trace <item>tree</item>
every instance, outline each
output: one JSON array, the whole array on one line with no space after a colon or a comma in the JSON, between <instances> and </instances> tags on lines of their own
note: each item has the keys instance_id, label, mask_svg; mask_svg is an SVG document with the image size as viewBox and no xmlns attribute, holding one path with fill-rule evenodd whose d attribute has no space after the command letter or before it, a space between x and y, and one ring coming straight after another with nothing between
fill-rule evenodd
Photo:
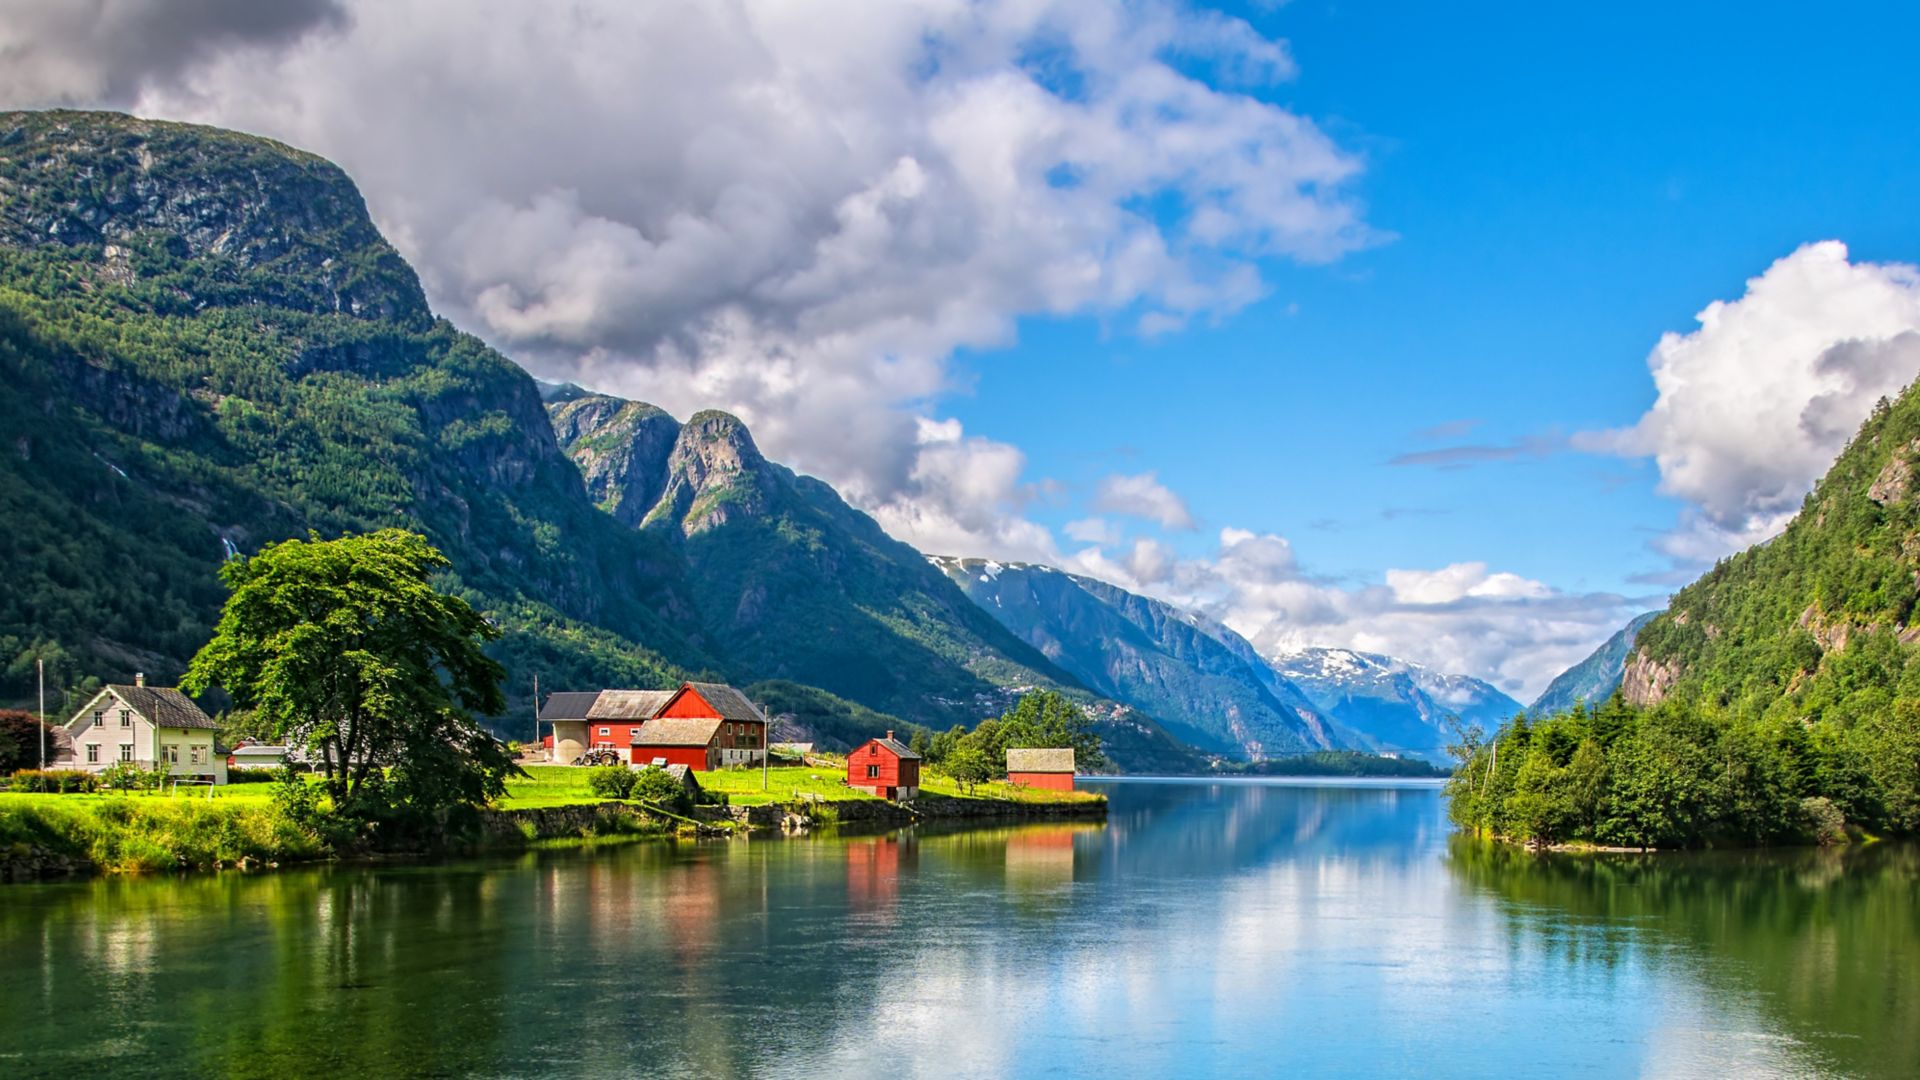
<instances>
[{"instance_id":1,"label":"tree","mask_svg":"<svg viewBox=\"0 0 1920 1080\"><path fill-rule=\"evenodd\" d=\"M221 566L221 578L231 591L211 640L195 656L181 685L193 695L221 685L240 708L253 709L275 739L306 747L319 761L336 810L394 797L417 809L486 801L504 793L504 778L516 770L500 745L477 726L469 710L495 714L505 706L499 686L504 670L480 649L498 634L465 600L436 591L430 578L451 564L417 533L390 529L336 540L290 540ZM386 785L385 766L394 769L393 785Z\"/></svg>"},{"instance_id":2,"label":"tree","mask_svg":"<svg viewBox=\"0 0 1920 1080\"><path fill-rule=\"evenodd\" d=\"M1081 707L1063 695L1049 690L1025 694L999 721L997 760L1004 762L1004 749L1013 747L1073 748L1078 768L1090 770L1104 768L1108 764L1099 737L1092 729L1092 720Z\"/></svg>"},{"instance_id":3,"label":"tree","mask_svg":"<svg viewBox=\"0 0 1920 1080\"><path fill-rule=\"evenodd\" d=\"M977 785L992 779L993 771L991 761L980 747L962 742L948 756L942 767L960 786L965 793L971 794Z\"/></svg>"},{"instance_id":4,"label":"tree","mask_svg":"<svg viewBox=\"0 0 1920 1080\"><path fill-rule=\"evenodd\" d=\"M0 775L10 775L13 771L38 767L41 754L41 739L45 739L46 751L49 756L54 752L55 744L51 730L43 731L38 718L29 712L17 710L0 710Z\"/></svg>"}]
</instances>

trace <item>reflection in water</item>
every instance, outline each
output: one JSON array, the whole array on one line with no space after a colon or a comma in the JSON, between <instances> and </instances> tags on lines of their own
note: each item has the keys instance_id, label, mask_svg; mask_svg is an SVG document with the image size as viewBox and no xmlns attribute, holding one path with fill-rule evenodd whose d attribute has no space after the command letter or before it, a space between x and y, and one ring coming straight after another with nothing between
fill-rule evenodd
<instances>
[{"instance_id":1,"label":"reflection in water","mask_svg":"<svg viewBox=\"0 0 1920 1080\"><path fill-rule=\"evenodd\" d=\"M1907 1074L1920 1055L1915 852L1885 845L1855 852L1616 859L1537 858L1451 838L1432 786L1115 782L1109 822L789 841L662 843L468 863L10 887L0 897L0 1074L247 1075L339 1071L375 1075L948 1075L1499 1074L1694 1075Z\"/></svg>"}]
</instances>

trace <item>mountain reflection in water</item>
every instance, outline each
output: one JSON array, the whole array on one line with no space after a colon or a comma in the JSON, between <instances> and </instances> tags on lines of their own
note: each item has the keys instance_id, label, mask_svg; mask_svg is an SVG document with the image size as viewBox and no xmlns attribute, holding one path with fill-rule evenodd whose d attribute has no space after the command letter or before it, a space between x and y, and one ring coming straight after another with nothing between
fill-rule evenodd
<instances>
[{"instance_id":1,"label":"mountain reflection in water","mask_svg":"<svg viewBox=\"0 0 1920 1080\"><path fill-rule=\"evenodd\" d=\"M326 868L267 874L109 880L0 889L0 1075L19 1076L357 1073L367 1075L1271 1075L1909 1075L1920 1058L1920 871L1913 848L1880 844L1855 851L1542 858L1450 836L1434 786L1182 780L1112 782L1109 822L805 839L637 845L438 865Z\"/></svg>"}]
</instances>

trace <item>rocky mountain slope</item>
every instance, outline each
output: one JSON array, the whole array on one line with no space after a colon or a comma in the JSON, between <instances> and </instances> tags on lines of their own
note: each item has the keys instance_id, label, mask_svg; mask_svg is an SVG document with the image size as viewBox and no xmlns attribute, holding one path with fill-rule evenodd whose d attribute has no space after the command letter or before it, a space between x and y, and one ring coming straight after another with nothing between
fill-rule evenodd
<instances>
[{"instance_id":1,"label":"rocky mountain slope","mask_svg":"<svg viewBox=\"0 0 1920 1080\"><path fill-rule=\"evenodd\" d=\"M1438 763L1451 736L1445 722L1450 715L1491 730L1523 709L1518 702L1486 682L1469 676L1444 674L1406 660L1343 649L1313 647L1301 649L1270 648L1264 655L1275 671L1301 689L1318 709L1375 749L1402 752Z\"/></svg>"},{"instance_id":2,"label":"rocky mountain slope","mask_svg":"<svg viewBox=\"0 0 1920 1080\"><path fill-rule=\"evenodd\" d=\"M28 693L34 654L54 656L55 679L174 677L205 638L224 594L214 575L222 559L285 537L402 525L423 531L455 564L448 581L505 631L495 653L510 667L511 714L525 715L534 675L544 687L654 685L698 673L744 683L789 679L829 688L902 720L938 726L992 714L1021 686L1062 686L1095 703L1072 679L976 608L949 580L817 482L765 461L737 419L704 412L683 425L650 406L582 395L549 411L533 379L504 357L432 315L414 273L375 229L352 182L334 165L267 139L98 112L0 113L0 513L0 558L11 578L0 598L0 699ZM1192 758L1147 717L1101 704L1123 767ZM813 702L810 708L858 718L881 714Z\"/></svg>"},{"instance_id":3,"label":"rocky mountain slope","mask_svg":"<svg viewBox=\"0 0 1920 1080\"><path fill-rule=\"evenodd\" d=\"M1667 610L1640 630L1623 676L1622 690L1634 704L1652 704L1673 695L1699 696L1756 711L1775 711L1814 726L1830 720L1843 730L1858 722L1899 714L1920 698L1914 659L1920 638L1920 504L1915 497L1915 470L1920 461L1920 395L1911 386L1894 401L1881 404L1803 503L1799 515L1774 539L1730 557L1674 596Z\"/></svg>"},{"instance_id":4,"label":"rocky mountain slope","mask_svg":"<svg viewBox=\"0 0 1920 1080\"><path fill-rule=\"evenodd\" d=\"M1578 702L1596 704L1608 698L1621 684L1627 660L1638 632L1660 613L1650 612L1636 617L1587 657L1557 676L1529 707L1529 712L1536 715L1545 715L1566 710Z\"/></svg>"},{"instance_id":5,"label":"rocky mountain slope","mask_svg":"<svg viewBox=\"0 0 1920 1080\"><path fill-rule=\"evenodd\" d=\"M1039 565L937 556L930 561L994 618L1092 690L1155 716L1176 737L1206 752L1247 759L1290 755L1342 745L1325 718L1299 690L1269 669L1248 644L1229 628L1159 601L1135 595L1110 584Z\"/></svg>"}]
</instances>

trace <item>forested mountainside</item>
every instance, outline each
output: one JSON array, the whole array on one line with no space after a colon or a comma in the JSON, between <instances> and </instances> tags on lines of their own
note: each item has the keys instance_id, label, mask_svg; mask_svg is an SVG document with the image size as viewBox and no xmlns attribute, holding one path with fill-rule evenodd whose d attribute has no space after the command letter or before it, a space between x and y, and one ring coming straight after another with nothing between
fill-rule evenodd
<instances>
[{"instance_id":1,"label":"forested mountainside","mask_svg":"<svg viewBox=\"0 0 1920 1080\"><path fill-rule=\"evenodd\" d=\"M1272 668L1295 685L1341 728L1356 733L1366 748L1406 753L1434 762L1446 760L1445 748L1453 739L1448 720L1453 717L1491 730L1523 709L1519 703L1490 684L1470 676L1448 674L1392 657L1339 648L1269 648L1265 655Z\"/></svg>"},{"instance_id":2,"label":"forested mountainside","mask_svg":"<svg viewBox=\"0 0 1920 1080\"><path fill-rule=\"evenodd\" d=\"M1916 458L1920 456L1920 397L1912 388L1879 405L1779 536L1724 560L1676 596L1636 634L1619 694L1603 703L1509 726L1476 752L1455 776L1450 811L1461 824L1535 842L1579 837L1619 844L1670 846L1795 842L1844 843L1853 828L1875 835L1920 833L1920 629L1913 626L1920 585L1920 516L1912 491Z\"/></svg>"},{"instance_id":3,"label":"forested mountainside","mask_svg":"<svg viewBox=\"0 0 1920 1080\"><path fill-rule=\"evenodd\" d=\"M765 461L735 418L704 412L682 425L651 407L586 396L548 411L534 380L505 357L431 313L415 274L377 231L348 176L325 160L252 135L103 113L0 113L0 421L9 435L0 458L0 556L13 576L0 602L0 699L27 696L34 655L50 656L56 685L142 672L167 683L206 638L223 595L214 573L223 559L287 537L403 526L421 531L454 562L448 582L505 631L493 650L511 671L509 714L530 715L530 687L654 686L696 674L735 681L796 680L840 692L857 703L808 701L850 721L941 727L997 713L1020 686L1061 686L1100 708L1123 768L1188 767L1194 759L1148 717L1101 702L975 607L943 576L820 483Z\"/></svg>"},{"instance_id":4,"label":"forested mountainside","mask_svg":"<svg viewBox=\"0 0 1920 1080\"><path fill-rule=\"evenodd\" d=\"M996 620L1096 692L1154 715L1177 738L1208 752L1244 759L1284 756L1343 746L1329 723L1299 690L1269 669L1248 644L1228 628L1162 602L1132 594L1113 585L1039 565L942 556L930 560Z\"/></svg>"},{"instance_id":5,"label":"forested mountainside","mask_svg":"<svg viewBox=\"0 0 1920 1080\"><path fill-rule=\"evenodd\" d=\"M1598 704L1611 695L1621 684L1627 659L1639 631L1659 613L1649 612L1638 616L1613 635L1590 655L1557 676L1529 707L1529 713L1543 715L1564 710L1579 702Z\"/></svg>"}]
</instances>

